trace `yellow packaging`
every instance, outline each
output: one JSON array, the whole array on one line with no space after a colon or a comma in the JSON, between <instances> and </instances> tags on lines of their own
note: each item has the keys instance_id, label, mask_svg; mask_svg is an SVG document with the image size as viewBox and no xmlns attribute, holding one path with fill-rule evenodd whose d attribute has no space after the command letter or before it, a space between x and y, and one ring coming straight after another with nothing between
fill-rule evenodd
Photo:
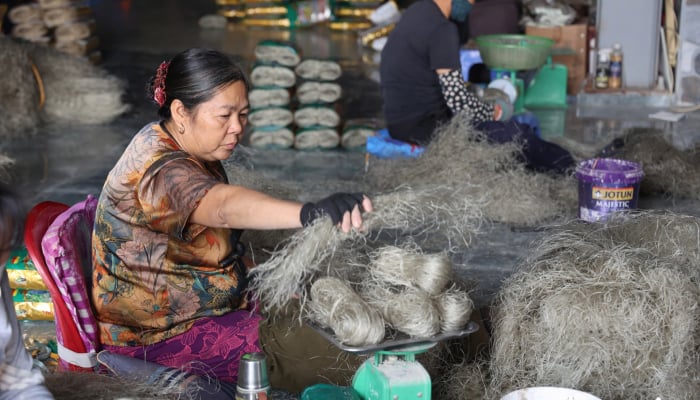
<instances>
[{"instance_id":1,"label":"yellow packaging","mask_svg":"<svg viewBox=\"0 0 700 400\"><path fill-rule=\"evenodd\" d=\"M54 310L53 303L33 302L17 302L14 306L18 320L37 320L50 321L54 320Z\"/></svg>"},{"instance_id":2,"label":"yellow packaging","mask_svg":"<svg viewBox=\"0 0 700 400\"><path fill-rule=\"evenodd\" d=\"M369 21L347 20L349 21L334 21L329 23L330 30L345 31L357 31L370 28L373 24Z\"/></svg>"},{"instance_id":3,"label":"yellow packaging","mask_svg":"<svg viewBox=\"0 0 700 400\"><path fill-rule=\"evenodd\" d=\"M10 286L13 290L19 288L23 289L46 290L47 287L37 270L34 264L28 255L26 248L14 249L10 254L6 267L9 279Z\"/></svg>"}]
</instances>

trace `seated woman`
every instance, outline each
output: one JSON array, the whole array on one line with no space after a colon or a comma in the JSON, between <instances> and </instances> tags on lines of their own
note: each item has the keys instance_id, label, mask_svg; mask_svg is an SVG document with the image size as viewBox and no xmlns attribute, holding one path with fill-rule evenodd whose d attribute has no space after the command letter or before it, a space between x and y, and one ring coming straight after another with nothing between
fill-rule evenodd
<instances>
[{"instance_id":1,"label":"seated woman","mask_svg":"<svg viewBox=\"0 0 700 400\"><path fill-rule=\"evenodd\" d=\"M530 167L537 170L564 172L571 168L574 162L570 154L559 146L543 141L536 136L531 127L511 121L504 121L508 117L500 105L485 104L474 94L467 90L462 73L459 53L460 47L460 37L456 22L460 23L466 20L474 0L419 0L405 10L395 28L389 35L381 55L380 78L386 124L390 135L396 139L420 145L428 144L438 126L447 122L457 113L467 113L474 126L487 134L492 141L500 143L512 140L523 141L523 161Z\"/></svg>"},{"instance_id":2,"label":"seated woman","mask_svg":"<svg viewBox=\"0 0 700 400\"><path fill-rule=\"evenodd\" d=\"M229 157L242 139L249 110L247 81L242 71L225 55L217 51L194 48L178 54L170 61L161 64L149 87L152 98L157 105L160 121L147 124L136 134L107 178L98 202L93 238L94 279L92 293L103 347L109 351L217 378L225 382L236 382L240 355L249 352L267 352L272 386L295 391L323 380L345 385L359 363L341 352L309 328L292 325L283 318L267 321L251 311L246 298L247 268L242 261L243 247L237 242L242 229L286 229L306 226L319 216L327 215L344 231L361 228L363 211L372 211L371 201L362 194L337 193L316 203L303 204L278 199L244 187L229 184L221 162Z\"/></svg>"}]
</instances>

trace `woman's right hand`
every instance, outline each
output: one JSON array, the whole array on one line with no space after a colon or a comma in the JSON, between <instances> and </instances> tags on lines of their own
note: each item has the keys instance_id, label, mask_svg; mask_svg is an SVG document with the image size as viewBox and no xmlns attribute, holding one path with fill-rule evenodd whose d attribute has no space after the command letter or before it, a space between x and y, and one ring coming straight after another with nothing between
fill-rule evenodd
<instances>
[{"instance_id":1,"label":"woman's right hand","mask_svg":"<svg viewBox=\"0 0 700 400\"><path fill-rule=\"evenodd\" d=\"M345 232L349 232L352 228L359 229L362 227L362 212L372 211L372 204L370 199L365 195L361 193L336 193L315 203L307 203L303 205L300 214L300 219L302 226L308 226L318 218L324 216L329 216L334 224L339 226Z\"/></svg>"}]
</instances>

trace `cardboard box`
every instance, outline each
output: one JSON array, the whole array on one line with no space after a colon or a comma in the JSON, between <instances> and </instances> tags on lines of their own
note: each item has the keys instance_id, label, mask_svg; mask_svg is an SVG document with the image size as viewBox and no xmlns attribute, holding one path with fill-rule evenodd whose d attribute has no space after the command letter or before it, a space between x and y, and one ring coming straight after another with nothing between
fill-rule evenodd
<instances>
[{"instance_id":1,"label":"cardboard box","mask_svg":"<svg viewBox=\"0 0 700 400\"><path fill-rule=\"evenodd\" d=\"M567 93L574 95L580 91L582 84L586 78L588 61L588 24L575 24L573 25L550 27L527 26L525 32L528 35L547 37L555 40L554 51L568 54L556 55L552 57L554 63L565 65L568 70L567 89Z\"/></svg>"}]
</instances>

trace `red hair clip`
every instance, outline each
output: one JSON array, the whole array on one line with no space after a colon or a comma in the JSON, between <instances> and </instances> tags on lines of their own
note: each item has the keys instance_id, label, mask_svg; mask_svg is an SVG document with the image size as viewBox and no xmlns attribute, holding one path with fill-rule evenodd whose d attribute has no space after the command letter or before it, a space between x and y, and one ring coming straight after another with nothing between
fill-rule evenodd
<instances>
[{"instance_id":1,"label":"red hair clip","mask_svg":"<svg viewBox=\"0 0 700 400\"><path fill-rule=\"evenodd\" d=\"M163 61L160 65L157 70L156 77L154 81L154 99L157 104L161 107L165 104L166 98L165 84L165 80L170 62Z\"/></svg>"}]
</instances>

